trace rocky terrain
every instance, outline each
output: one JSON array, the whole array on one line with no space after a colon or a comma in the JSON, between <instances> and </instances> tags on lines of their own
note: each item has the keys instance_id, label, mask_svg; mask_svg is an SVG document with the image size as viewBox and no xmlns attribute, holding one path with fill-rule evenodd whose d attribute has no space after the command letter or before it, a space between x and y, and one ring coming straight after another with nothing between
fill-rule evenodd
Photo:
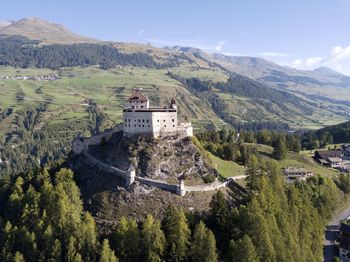
<instances>
[{"instance_id":1,"label":"rocky terrain","mask_svg":"<svg viewBox=\"0 0 350 262\"><path fill-rule=\"evenodd\" d=\"M160 139L144 138L130 139L123 137L121 132L113 135L111 139L102 145L95 146L91 146L89 152L97 158L113 166L123 170L127 170L131 162L138 176L154 179L176 184L181 180L185 180L185 185L194 185L212 182L218 177L217 173L203 157L198 149L192 142L190 138L185 138L181 139L177 136Z\"/></svg>"},{"instance_id":2,"label":"rocky terrain","mask_svg":"<svg viewBox=\"0 0 350 262\"><path fill-rule=\"evenodd\" d=\"M210 207L209 203L216 191L186 193L184 197L136 182L129 188L125 188L123 179L105 172L98 167L90 164L83 155L74 156L72 155L67 162L67 166L74 170L76 180L81 190L85 206L95 217L101 231L108 232L121 216L134 217L141 220L149 213L157 217L161 217L165 208L171 204L181 207L186 211L195 212L206 212ZM176 184L180 178L185 179L185 185L204 184L209 177L214 180L217 176L216 171L209 166L190 138L180 139L172 136L162 140L148 138L141 138L134 140L123 138L121 133L115 133L110 140L98 146L90 147L89 153L116 167L125 169L132 162L136 170L137 175L144 177L165 181ZM232 181L228 187L220 189L229 197L235 199L236 203L240 202L246 193L244 189Z\"/></svg>"}]
</instances>

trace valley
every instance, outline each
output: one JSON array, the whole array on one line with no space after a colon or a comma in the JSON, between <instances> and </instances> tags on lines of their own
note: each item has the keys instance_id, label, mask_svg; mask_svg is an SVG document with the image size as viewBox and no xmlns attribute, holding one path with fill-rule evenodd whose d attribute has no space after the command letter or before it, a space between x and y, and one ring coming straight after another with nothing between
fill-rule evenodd
<instances>
[{"instance_id":1,"label":"valley","mask_svg":"<svg viewBox=\"0 0 350 262\"><path fill-rule=\"evenodd\" d=\"M349 160L350 144L350 77L326 67L320 67L313 70L301 70L277 64L259 57L224 55L219 44L214 49L220 53L183 46L156 47L149 44L104 41L76 34L62 26L36 17L30 17L0 24L0 261L99 261L104 262L129 261L205 261L209 262L226 261L246 262L265 261L321 261L323 256L324 228L336 212L348 203L350 188ZM320 160L313 156L320 150L326 154L335 151L334 155Z\"/></svg>"}]
</instances>

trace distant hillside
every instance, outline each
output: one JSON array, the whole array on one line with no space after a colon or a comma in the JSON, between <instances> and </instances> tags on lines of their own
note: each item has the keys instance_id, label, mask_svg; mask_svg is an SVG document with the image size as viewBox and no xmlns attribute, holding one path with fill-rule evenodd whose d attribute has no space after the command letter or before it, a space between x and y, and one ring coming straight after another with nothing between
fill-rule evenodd
<instances>
[{"instance_id":1,"label":"distant hillside","mask_svg":"<svg viewBox=\"0 0 350 262\"><path fill-rule=\"evenodd\" d=\"M348 122L342 123L338 125L332 126L327 127L319 130L315 132L316 136L319 138L320 138L328 134L330 134L333 138L333 142L336 143L350 143L350 121Z\"/></svg>"},{"instance_id":2,"label":"distant hillside","mask_svg":"<svg viewBox=\"0 0 350 262\"><path fill-rule=\"evenodd\" d=\"M38 40L45 44L61 44L84 43L94 43L99 42L98 40L83 36L78 35L70 31L61 25L52 23L35 17L29 17L13 22L4 22L0 23L0 34L11 35L21 35L33 40Z\"/></svg>"},{"instance_id":3,"label":"distant hillside","mask_svg":"<svg viewBox=\"0 0 350 262\"><path fill-rule=\"evenodd\" d=\"M151 98L155 104L166 101L174 95L179 100L182 116L191 119L197 128L204 126L212 128L228 124L236 127L253 129L268 128L286 129L295 128L316 129L350 120L350 78L326 68L310 71L304 71L280 66L264 59L251 57L234 57L207 53L197 48L180 46L159 48L149 45L134 43L108 42L95 42L88 38L79 36L58 25L36 18L26 18L19 21L4 23L0 31L0 64L6 66L2 71L6 80L7 74L17 75L20 70L8 69L8 66L24 68L29 68L28 72L46 72L46 68L62 71L72 67L85 67L81 69L71 69L79 80L82 76L96 79L93 88L104 98L97 102L102 106L122 108L124 99L133 87L139 86L152 91ZM19 84L0 79L1 88L4 92L0 98L0 109L7 113L9 107L21 107L34 101L41 100L44 96L36 91L34 96L30 88L37 90L36 83L21 83L21 87L13 88ZM54 88L47 90L59 106L63 106L67 100L61 100L59 96L70 96L71 92L65 89L66 79L64 75L62 81L46 84ZM84 103L84 99L94 98L96 93L86 94L87 84L76 86L76 92L83 95L75 103ZM121 98L112 102L115 89L122 93ZM113 111L108 112L118 121L120 116ZM54 92L58 86L66 92L58 94ZM20 104L16 102L19 97L25 97ZM8 127L0 128L0 136L2 129L8 131ZM96 65L105 72L96 70ZM44 70L34 71L36 67ZM84 40L88 43L79 43ZM8 34L19 34L13 36Z\"/></svg>"}]
</instances>

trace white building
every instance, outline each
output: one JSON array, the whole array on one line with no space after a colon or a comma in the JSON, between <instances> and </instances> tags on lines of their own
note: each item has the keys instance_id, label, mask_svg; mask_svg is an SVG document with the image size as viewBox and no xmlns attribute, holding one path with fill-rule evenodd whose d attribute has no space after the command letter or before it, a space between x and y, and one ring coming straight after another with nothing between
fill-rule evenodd
<instances>
[{"instance_id":1,"label":"white building","mask_svg":"<svg viewBox=\"0 0 350 262\"><path fill-rule=\"evenodd\" d=\"M284 174L290 179L302 180L306 180L309 177L313 176L313 172L307 171L306 172L305 168L299 167L285 167L284 170Z\"/></svg>"},{"instance_id":2,"label":"white building","mask_svg":"<svg viewBox=\"0 0 350 262\"><path fill-rule=\"evenodd\" d=\"M175 134L179 134L183 136L193 136L193 131L191 123L178 123L177 114L177 106L175 101L173 98L169 106L159 107L150 107L148 97L142 93L142 89L134 89L133 94L129 97L126 105L123 111L123 132L124 136L143 135L148 136L157 137Z\"/></svg>"}]
</instances>

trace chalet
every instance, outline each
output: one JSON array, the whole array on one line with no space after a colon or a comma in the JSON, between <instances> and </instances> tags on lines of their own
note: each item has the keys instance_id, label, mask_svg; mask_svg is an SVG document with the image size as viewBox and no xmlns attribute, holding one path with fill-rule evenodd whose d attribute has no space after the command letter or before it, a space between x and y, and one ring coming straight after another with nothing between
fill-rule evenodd
<instances>
[{"instance_id":1,"label":"chalet","mask_svg":"<svg viewBox=\"0 0 350 262\"><path fill-rule=\"evenodd\" d=\"M343 144L342 147L342 149L344 153L344 155L350 157L350 144Z\"/></svg>"},{"instance_id":2,"label":"chalet","mask_svg":"<svg viewBox=\"0 0 350 262\"><path fill-rule=\"evenodd\" d=\"M343 223L341 223L339 230L340 231L339 242L339 255L340 261L346 262L350 262L350 225Z\"/></svg>"},{"instance_id":3,"label":"chalet","mask_svg":"<svg viewBox=\"0 0 350 262\"><path fill-rule=\"evenodd\" d=\"M327 160L332 168L340 168L340 167L342 164L342 159L338 157L329 157L325 160Z\"/></svg>"},{"instance_id":4,"label":"chalet","mask_svg":"<svg viewBox=\"0 0 350 262\"><path fill-rule=\"evenodd\" d=\"M331 158L341 158L343 154L341 150L316 150L314 156L314 160L321 164L321 165L330 166L331 166L331 164L328 159Z\"/></svg>"},{"instance_id":5,"label":"chalet","mask_svg":"<svg viewBox=\"0 0 350 262\"><path fill-rule=\"evenodd\" d=\"M299 167L286 167L285 166L284 171L285 176L289 178L290 179L301 180L305 180L309 177L313 176L313 172L306 171L305 168Z\"/></svg>"}]
</instances>

